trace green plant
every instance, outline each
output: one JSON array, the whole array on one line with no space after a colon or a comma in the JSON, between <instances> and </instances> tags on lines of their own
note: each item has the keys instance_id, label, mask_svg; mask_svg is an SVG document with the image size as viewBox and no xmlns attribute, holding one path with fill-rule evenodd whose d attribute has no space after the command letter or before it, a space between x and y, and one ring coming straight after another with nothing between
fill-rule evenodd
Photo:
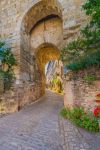
<instances>
[{"instance_id":1,"label":"green plant","mask_svg":"<svg viewBox=\"0 0 100 150\"><path fill-rule=\"evenodd\" d=\"M96 117L94 117L93 113L85 113L83 108L76 107L72 109L70 109L62 108L60 112L60 115L65 118L70 120L76 125L80 127L84 128L89 131L98 132L99 130L98 122Z\"/></svg>"},{"instance_id":2,"label":"green plant","mask_svg":"<svg viewBox=\"0 0 100 150\"><path fill-rule=\"evenodd\" d=\"M61 54L61 58L64 63L65 63L67 68L73 71L77 71L82 70L86 68L89 68L93 66L99 66L100 68L100 0L87 0L83 6L84 7L82 7L86 14L87 15L91 18L90 21L85 28L81 29L81 33L79 37L75 40L71 42L62 50Z\"/></svg>"},{"instance_id":3,"label":"green plant","mask_svg":"<svg viewBox=\"0 0 100 150\"><path fill-rule=\"evenodd\" d=\"M96 80L96 76L92 75L85 75L87 76L83 76L85 77L83 78L87 83L92 84L94 80L95 81Z\"/></svg>"},{"instance_id":4,"label":"green plant","mask_svg":"<svg viewBox=\"0 0 100 150\"><path fill-rule=\"evenodd\" d=\"M63 118L68 119L72 118L71 117L71 114L70 109L67 108L67 109L64 107L63 107L60 112L60 114Z\"/></svg>"},{"instance_id":5,"label":"green plant","mask_svg":"<svg viewBox=\"0 0 100 150\"><path fill-rule=\"evenodd\" d=\"M14 78L16 77L14 77L13 66L17 65L16 64L16 60L12 52L11 53L11 49L7 47L5 43L4 42L0 42L0 75L3 79L4 80L4 84L5 90L11 89L10 88L11 86Z\"/></svg>"},{"instance_id":6,"label":"green plant","mask_svg":"<svg viewBox=\"0 0 100 150\"><path fill-rule=\"evenodd\" d=\"M66 66L69 70L76 71L82 70L86 68L88 69L88 68L92 66L96 66L100 67L100 51L93 51L95 52L91 52L91 54L86 55L88 54L84 55L84 57L80 57L80 61L79 58L76 62L76 59L74 62L74 59L71 63L67 64L66 65Z\"/></svg>"},{"instance_id":7,"label":"green plant","mask_svg":"<svg viewBox=\"0 0 100 150\"><path fill-rule=\"evenodd\" d=\"M81 119L82 123L82 127L90 131L96 132L99 131L98 121L97 120L93 115L92 113L86 115L84 114Z\"/></svg>"},{"instance_id":8,"label":"green plant","mask_svg":"<svg viewBox=\"0 0 100 150\"><path fill-rule=\"evenodd\" d=\"M67 118L68 116L68 110L67 109L63 107L60 112L60 114L62 117Z\"/></svg>"},{"instance_id":9,"label":"green plant","mask_svg":"<svg viewBox=\"0 0 100 150\"><path fill-rule=\"evenodd\" d=\"M71 118L73 119L77 119L81 118L81 117L84 113L84 112L83 108L75 107L75 108L70 110L71 112L71 116L72 114Z\"/></svg>"}]
</instances>

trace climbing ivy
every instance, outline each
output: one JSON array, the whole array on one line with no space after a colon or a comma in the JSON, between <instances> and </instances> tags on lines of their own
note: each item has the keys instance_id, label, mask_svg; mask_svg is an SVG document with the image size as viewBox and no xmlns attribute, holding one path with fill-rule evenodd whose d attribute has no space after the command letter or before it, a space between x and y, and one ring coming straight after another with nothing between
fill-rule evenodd
<instances>
[{"instance_id":1,"label":"climbing ivy","mask_svg":"<svg viewBox=\"0 0 100 150\"><path fill-rule=\"evenodd\" d=\"M87 24L85 28L81 29L81 33L79 37L75 40L71 42L62 50L61 57L62 61L65 63L67 68L73 71L85 69L85 68L90 67L95 65L96 66L100 66L100 0L87 0L87 1L82 7L82 8L85 12L91 19L91 21Z\"/></svg>"},{"instance_id":2,"label":"climbing ivy","mask_svg":"<svg viewBox=\"0 0 100 150\"><path fill-rule=\"evenodd\" d=\"M0 75L3 79L4 80L5 90L10 88L13 80L14 78L13 66L16 65L16 60L12 52L11 53L11 48L8 48L6 44L4 42L0 42Z\"/></svg>"}]
</instances>

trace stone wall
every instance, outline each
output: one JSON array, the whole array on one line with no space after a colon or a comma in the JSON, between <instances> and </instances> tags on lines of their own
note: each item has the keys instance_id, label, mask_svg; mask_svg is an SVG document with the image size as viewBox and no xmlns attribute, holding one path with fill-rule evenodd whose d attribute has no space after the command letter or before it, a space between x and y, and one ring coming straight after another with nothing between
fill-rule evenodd
<instances>
[{"instance_id":1,"label":"stone wall","mask_svg":"<svg viewBox=\"0 0 100 150\"><path fill-rule=\"evenodd\" d=\"M41 97L42 94L43 96L43 93L41 93L41 87L37 86L39 85L29 84L29 83L27 84L21 84L20 86L12 87L12 89L8 91L6 91L6 93L0 96L0 113L11 113L17 111L18 111L23 107L29 104L34 102Z\"/></svg>"},{"instance_id":2,"label":"stone wall","mask_svg":"<svg viewBox=\"0 0 100 150\"><path fill-rule=\"evenodd\" d=\"M100 69L93 68L88 70L78 72L77 74L74 74L73 79L69 80L68 80L66 76L66 80L67 79L65 86L65 96L64 100L65 104L66 107L81 106L85 108L87 112L88 110L93 111L93 110L97 105L96 101L95 103L96 97L96 95L100 93ZM83 78L87 76L87 75L89 76L90 75L94 75L96 78L96 80L90 83Z\"/></svg>"},{"instance_id":3,"label":"stone wall","mask_svg":"<svg viewBox=\"0 0 100 150\"><path fill-rule=\"evenodd\" d=\"M73 124L72 123L72 122L68 120L61 117L59 117L59 129L60 133L61 143L63 150L99 150L100 148L100 134L96 133L98 134L95 133L95 134L91 132L88 132L87 130L80 128L79 128Z\"/></svg>"}]
</instances>

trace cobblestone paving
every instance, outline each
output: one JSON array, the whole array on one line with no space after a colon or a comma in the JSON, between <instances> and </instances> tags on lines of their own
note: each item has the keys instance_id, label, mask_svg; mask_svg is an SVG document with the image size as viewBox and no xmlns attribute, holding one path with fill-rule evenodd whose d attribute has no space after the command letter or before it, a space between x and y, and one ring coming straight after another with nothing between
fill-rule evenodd
<instances>
[{"instance_id":1,"label":"cobblestone paving","mask_svg":"<svg viewBox=\"0 0 100 150\"><path fill-rule=\"evenodd\" d=\"M46 95L39 101L36 103L28 106L19 112L13 114L2 118L0 120L0 150L62 150L60 143L58 127L58 113L63 104L62 96L55 94L49 91L47 91Z\"/></svg>"},{"instance_id":2,"label":"cobblestone paving","mask_svg":"<svg viewBox=\"0 0 100 150\"><path fill-rule=\"evenodd\" d=\"M88 132L86 130L79 128L78 128L71 123L70 121L60 118L59 120L61 121L59 121L60 125L60 130L61 140L62 138L61 142L63 149L64 150L100 150L100 133L96 134Z\"/></svg>"}]
</instances>

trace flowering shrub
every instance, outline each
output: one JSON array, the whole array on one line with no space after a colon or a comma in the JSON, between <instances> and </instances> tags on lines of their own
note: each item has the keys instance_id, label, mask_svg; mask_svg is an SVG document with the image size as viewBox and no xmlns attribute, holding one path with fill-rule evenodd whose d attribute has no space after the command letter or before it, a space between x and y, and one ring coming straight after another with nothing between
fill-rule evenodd
<instances>
[{"instance_id":1,"label":"flowering shrub","mask_svg":"<svg viewBox=\"0 0 100 150\"><path fill-rule=\"evenodd\" d=\"M98 107L94 109L94 116L96 117L100 117L100 107Z\"/></svg>"},{"instance_id":2,"label":"flowering shrub","mask_svg":"<svg viewBox=\"0 0 100 150\"><path fill-rule=\"evenodd\" d=\"M65 119L69 119L71 122L77 126L84 128L89 131L96 132L100 131L99 130L98 121L96 117L95 117L93 113L86 113L83 108L76 107L72 109L66 108L62 108L60 112L61 116L65 118Z\"/></svg>"}]
</instances>

